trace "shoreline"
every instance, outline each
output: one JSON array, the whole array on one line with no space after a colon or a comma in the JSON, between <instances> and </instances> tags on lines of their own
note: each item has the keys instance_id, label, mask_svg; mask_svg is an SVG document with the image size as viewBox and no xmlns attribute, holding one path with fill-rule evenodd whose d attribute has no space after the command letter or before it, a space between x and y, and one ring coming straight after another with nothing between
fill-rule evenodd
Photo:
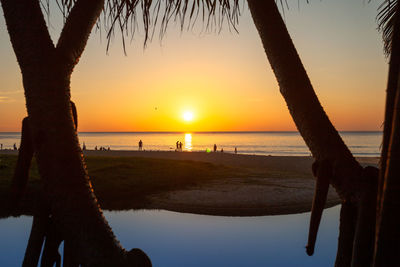
<instances>
[{"instance_id":1,"label":"shoreline","mask_svg":"<svg viewBox=\"0 0 400 267\"><path fill-rule=\"evenodd\" d=\"M314 190L315 180L312 175L311 166L314 158L301 156L272 156L250 155L225 153L150 151L103 151L87 150L83 153L88 162L99 161L97 168L102 167L111 161L115 162L116 169L119 165L124 168L127 162L136 162L145 169L138 173L135 169L129 170L124 174L126 179L150 179L147 186L151 188L169 180L174 181L174 175L180 175L180 169L179 164L185 164L185 172L176 185L157 191L150 191L140 200L135 200L135 195L131 198L111 194L110 190L118 192L119 181L114 181L116 189L96 187L96 183L101 187L101 180L105 183L112 178L112 170L107 174L108 169L91 170L89 165L89 175L93 177L93 183L102 208L106 210L151 209L161 209L179 212L210 215L229 216L257 216L291 214L310 211ZM330 188L328 195L326 207L333 207L341 202L334 189ZM357 158L362 165L377 165L379 158ZM8 151L2 150L0 155L16 155L18 151ZM159 180L152 182L152 175L165 175ZM112 201L124 203L119 209ZM200 174L195 172L200 165L204 173ZM186 185L191 179L195 179L195 183ZM164 168L172 169L172 172L166 172ZM215 170L218 177L214 177ZM208 178L203 178L205 174Z\"/></svg>"}]
</instances>

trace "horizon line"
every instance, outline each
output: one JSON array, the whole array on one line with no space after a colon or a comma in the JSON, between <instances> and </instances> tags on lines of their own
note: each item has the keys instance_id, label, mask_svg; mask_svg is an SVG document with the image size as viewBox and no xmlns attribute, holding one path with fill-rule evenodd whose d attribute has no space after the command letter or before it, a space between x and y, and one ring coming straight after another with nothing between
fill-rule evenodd
<instances>
[{"instance_id":1,"label":"horizon line","mask_svg":"<svg viewBox=\"0 0 400 267\"><path fill-rule=\"evenodd\" d=\"M78 134L83 133L145 133L178 133L299 133L299 131L295 130L282 130L264 131L260 130L262 131L79 131ZM380 130L340 130L337 132L344 133L356 133L365 132L374 133L383 132ZM21 131L0 131L0 133L21 133Z\"/></svg>"}]
</instances>

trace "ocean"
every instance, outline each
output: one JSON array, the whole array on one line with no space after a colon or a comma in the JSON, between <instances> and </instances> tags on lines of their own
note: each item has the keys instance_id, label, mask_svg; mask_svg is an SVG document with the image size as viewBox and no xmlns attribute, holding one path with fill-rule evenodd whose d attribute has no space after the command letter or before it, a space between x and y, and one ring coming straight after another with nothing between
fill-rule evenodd
<instances>
[{"instance_id":1,"label":"ocean","mask_svg":"<svg viewBox=\"0 0 400 267\"><path fill-rule=\"evenodd\" d=\"M88 150L102 147L113 150L137 150L139 140L142 140L144 150L159 151L172 151L176 149L176 141L182 142L182 151L204 151L213 149L215 143L217 146L217 150L229 153L234 153L235 146L239 154L294 156L307 156L311 154L298 132L193 132L189 133L177 132L79 132L79 138L81 145L85 144ZM352 153L356 156L376 157L380 155L380 146L382 139L382 132L340 132L340 134ZM19 147L20 137L20 133L16 132L2 132L0 135L0 144L3 144L3 149L12 149L14 143Z\"/></svg>"}]
</instances>

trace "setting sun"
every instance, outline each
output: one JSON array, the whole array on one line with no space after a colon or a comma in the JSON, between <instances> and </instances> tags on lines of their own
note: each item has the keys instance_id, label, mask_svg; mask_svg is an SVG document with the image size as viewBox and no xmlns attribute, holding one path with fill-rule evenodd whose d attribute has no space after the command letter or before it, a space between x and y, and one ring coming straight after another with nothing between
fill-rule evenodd
<instances>
[{"instance_id":1,"label":"setting sun","mask_svg":"<svg viewBox=\"0 0 400 267\"><path fill-rule=\"evenodd\" d=\"M194 117L193 112L189 111L185 111L182 116L183 116L184 121L188 122L193 121Z\"/></svg>"}]
</instances>

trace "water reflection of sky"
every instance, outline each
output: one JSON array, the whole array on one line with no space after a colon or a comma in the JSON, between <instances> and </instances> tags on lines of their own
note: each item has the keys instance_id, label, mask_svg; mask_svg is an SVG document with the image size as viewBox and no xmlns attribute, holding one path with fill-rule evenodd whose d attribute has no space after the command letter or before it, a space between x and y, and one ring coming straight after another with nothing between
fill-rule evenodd
<instances>
[{"instance_id":1,"label":"water reflection of sky","mask_svg":"<svg viewBox=\"0 0 400 267\"><path fill-rule=\"evenodd\" d=\"M154 266L270 266L274 267L287 266L334 266L338 232L339 206L325 210L317 242L315 255L311 257L306 256L304 247L306 243L309 217L309 213L277 216L245 217L234 217L208 216L178 213L166 211L147 211L105 212L105 216L109 221L117 237L125 248L129 249L135 247L142 248L151 258ZM22 259L26 245L32 221L30 217L23 216L19 218L11 218L0 220L0 266L21 266Z\"/></svg>"}]
</instances>

